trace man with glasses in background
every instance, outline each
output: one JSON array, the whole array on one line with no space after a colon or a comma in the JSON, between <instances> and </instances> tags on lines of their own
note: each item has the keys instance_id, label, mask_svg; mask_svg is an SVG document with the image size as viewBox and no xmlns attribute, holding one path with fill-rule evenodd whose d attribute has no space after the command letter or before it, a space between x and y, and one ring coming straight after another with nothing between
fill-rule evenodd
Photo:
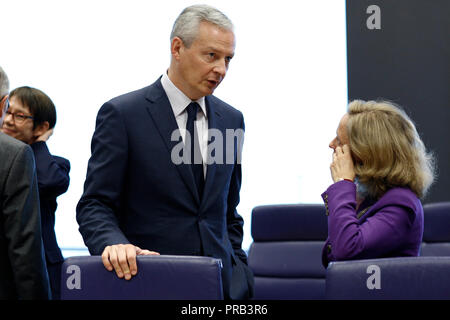
<instances>
[{"instance_id":1,"label":"man with glasses in background","mask_svg":"<svg viewBox=\"0 0 450 320\"><path fill-rule=\"evenodd\" d=\"M33 152L29 146L0 132L0 276L0 299L50 299L51 295L43 248L41 232L40 213L36 174ZM9 105L8 97L9 87L9 79L4 71L0 66L0 126L3 121Z\"/></svg>"}]
</instances>

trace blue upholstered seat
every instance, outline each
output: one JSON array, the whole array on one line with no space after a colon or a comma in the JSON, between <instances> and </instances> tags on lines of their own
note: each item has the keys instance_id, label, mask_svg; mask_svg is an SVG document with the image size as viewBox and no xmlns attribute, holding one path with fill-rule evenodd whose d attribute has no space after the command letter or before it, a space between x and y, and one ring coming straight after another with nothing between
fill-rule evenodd
<instances>
[{"instance_id":1,"label":"blue upholstered seat","mask_svg":"<svg viewBox=\"0 0 450 320\"><path fill-rule=\"evenodd\" d=\"M124 300L130 299L137 300L145 299L168 300L216 300L223 299L221 273L221 260L207 257L163 255L159 256L137 256L138 274L128 281L117 277L115 272L109 272L104 267L100 256L71 257L65 260L62 268L61 299L70 300L100 300L104 299L113 300L117 299Z\"/></svg>"},{"instance_id":2,"label":"blue upholstered seat","mask_svg":"<svg viewBox=\"0 0 450 320\"><path fill-rule=\"evenodd\" d=\"M450 202L440 202L436 203L424 204L424 233L420 256L450 256Z\"/></svg>"},{"instance_id":3,"label":"blue upholstered seat","mask_svg":"<svg viewBox=\"0 0 450 320\"><path fill-rule=\"evenodd\" d=\"M397 258L389 258L333 262L327 267L326 282L326 299L358 299L362 300L381 299L385 300L400 299L450 299L450 257L401 257Z\"/></svg>"},{"instance_id":4,"label":"blue upholstered seat","mask_svg":"<svg viewBox=\"0 0 450 320\"><path fill-rule=\"evenodd\" d=\"M321 251L327 236L327 219L324 206L316 204L297 204L293 205L273 205L254 207L252 214L252 223L251 227L252 235L254 241L250 247L248 260L255 277L255 292L254 299L323 299L325 294L325 270L321 263Z\"/></svg>"}]
</instances>

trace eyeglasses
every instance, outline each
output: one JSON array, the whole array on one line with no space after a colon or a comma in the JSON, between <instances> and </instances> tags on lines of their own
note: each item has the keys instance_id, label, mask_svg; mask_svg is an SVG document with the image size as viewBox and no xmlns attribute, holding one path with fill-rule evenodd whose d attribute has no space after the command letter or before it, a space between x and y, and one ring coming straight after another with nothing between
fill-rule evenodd
<instances>
[{"instance_id":1,"label":"eyeglasses","mask_svg":"<svg viewBox=\"0 0 450 320\"><path fill-rule=\"evenodd\" d=\"M13 119L16 123L22 123L27 119L33 119L35 118L29 115L26 115L22 113L13 113L9 111L6 111L6 116L11 115Z\"/></svg>"}]
</instances>

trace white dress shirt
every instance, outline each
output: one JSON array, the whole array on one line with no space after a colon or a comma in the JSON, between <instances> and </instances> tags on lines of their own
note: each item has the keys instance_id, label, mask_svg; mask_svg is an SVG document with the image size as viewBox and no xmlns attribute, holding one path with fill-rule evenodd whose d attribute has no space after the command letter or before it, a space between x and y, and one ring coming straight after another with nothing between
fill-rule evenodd
<instances>
[{"instance_id":1,"label":"white dress shirt","mask_svg":"<svg viewBox=\"0 0 450 320\"><path fill-rule=\"evenodd\" d=\"M175 86L169 78L166 71L162 76L161 81L162 86L168 97L170 103L177 123L180 130L183 141L185 141L185 137L188 114L186 108L193 101L189 98L179 89ZM208 125L205 101L204 97L194 101L201 105L197 113L197 119L194 123L198 132L200 149L203 161L203 169L204 177L206 178L207 163L206 159L208 142Z\"/></svg>"}]
</instances>

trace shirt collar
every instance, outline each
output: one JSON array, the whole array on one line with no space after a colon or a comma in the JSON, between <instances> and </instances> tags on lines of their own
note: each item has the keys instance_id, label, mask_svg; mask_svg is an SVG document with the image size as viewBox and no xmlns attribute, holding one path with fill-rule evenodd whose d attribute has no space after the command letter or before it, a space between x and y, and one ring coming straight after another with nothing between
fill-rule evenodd
<instances>
[{"instance_id":1,"label":"shirt collar","mask_svg":"<svg viewBox=\"0 0 450 320\"><path fill-rule=\"evenodd\" d=\"M173 110L175 117L179 116L192 101L192 100L185 95L182 91L175 86L168 76L166 71L162 76L161 81L162 86L166 93ZM201 97L200 99L194 101L200 105L202 111L206 119L207 117L205 101L205 97Z\"/></svg>"}]
</instances>

